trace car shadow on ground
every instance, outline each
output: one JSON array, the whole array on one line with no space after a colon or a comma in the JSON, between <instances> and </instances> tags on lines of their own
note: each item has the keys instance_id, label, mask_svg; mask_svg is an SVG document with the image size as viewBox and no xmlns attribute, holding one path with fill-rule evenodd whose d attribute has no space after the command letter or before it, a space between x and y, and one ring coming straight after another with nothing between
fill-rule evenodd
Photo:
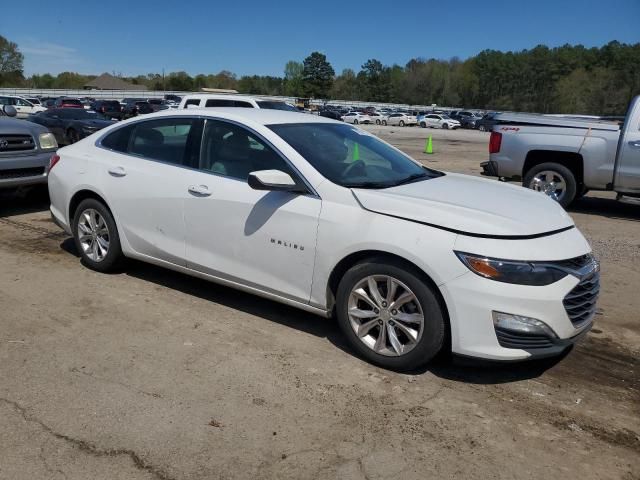
<instances>
[{"instance_id":1,"label":"car shadow on ground","mask_svg":"<svg viewBox=\"0 0 640 480\"><path fill-rule=\"evenodd\" d=\"M0 218L49 210L49 199L46 185L35 187L22 189L0 190Z\"/></svg>"},{"instance_id":2,"label":"car shadow on ground","mask_svg":"<svg viewBox=\"0 0 640 480\"><path fill-rule=\"evenodd\" d=\"M322 317L267 299L170 270L130 259L118 275L126 275L227 307L325 339L349 355L356 355L346 341L335 319ZM496 384L514 382L538 377L558 362L562 358L518 363L499 364L441 354L426 366L420 369L404 373L412 375L419 375L430 372L441 378L453 381L478 384ZM70 254L79 257L73 240L69 238L62 242L61 248Z\"/></svg>"},{"instance_id":3,"label":"car shadow on ground","mask_svg":"<svg viewBox=\"0 0 640 480\"><path fill-rule=\"evenodd\" d=\"M640 205L633 205L620 202L615 200L615 198L589 197L588 195L574 202L567 210L571 213L577 213L593 215L614 219L618 219L636 221L640 221Z\"/></svg>"}]
</instances>

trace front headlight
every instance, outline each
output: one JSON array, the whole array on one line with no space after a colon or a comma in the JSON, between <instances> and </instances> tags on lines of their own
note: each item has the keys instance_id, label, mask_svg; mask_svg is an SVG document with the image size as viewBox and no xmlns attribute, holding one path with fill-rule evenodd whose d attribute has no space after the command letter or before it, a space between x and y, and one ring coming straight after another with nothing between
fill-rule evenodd
<instances>
[{"instance_id":1,"label":"front headlight","mask_svg":"<svg viewBox=\"0 0 640 480\"><path fill-rule=\"evenodd\" d=\"M39 142L41 149L45 150L50 149L54 149L58 148L58 145L54 135L48 132L46 133L41 133L39 136Z\"/></svg>"},{"instance_id":2,"label":"front headlight","mask_svg":"<svg viewBox=\"0 0 640 480\"><path fill-rule=\"evenodd\" d=\"M538 286L542 286L551 284L565 277L568 273L553 266L539 262L535 262L504 260L485 257L462 252L455 252L459 259L474 273L485 278L501 282L514 284Z\"/></svg>"}]
</instances>

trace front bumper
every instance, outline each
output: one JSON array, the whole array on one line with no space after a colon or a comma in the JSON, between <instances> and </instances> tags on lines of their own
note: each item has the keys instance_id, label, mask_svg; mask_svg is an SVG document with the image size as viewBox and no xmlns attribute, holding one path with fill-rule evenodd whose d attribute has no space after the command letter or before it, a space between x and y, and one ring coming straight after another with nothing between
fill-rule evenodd
<instances>
[{"instance_id":1,"label":"front bumper","mask_svg":"<svg viewBox=\"0 0 640 480\"><path fill-rule=\"evenodd\" d=\"M471 357L478 357L491 360L522 360L559 355L577 341L584 337L593 324L593 316L576 327L571 321L563 303L564 297L580 283L577 277L569 275L551 285L543 286L528 286L502 283L483 278L471 272L468 272L440 287L449 309L452 349L453 353ZM542 321L554 332L556 336L540 335L530 335L512 331L502 331L494 326L493 311L525 316Z\"/></svg>"},{"instance_id":2,"label":"front bumper","mask_svg":"<svg viewBox=\"0 0 640 480\"><path fill-rule=\"evenodd\" d=\"M0 188L10 188L40 184L47 184L47 168L54 151L44 152L32 152L26 154L19 154L9 157L0 157Z\"/></svg>"}]
</instances>

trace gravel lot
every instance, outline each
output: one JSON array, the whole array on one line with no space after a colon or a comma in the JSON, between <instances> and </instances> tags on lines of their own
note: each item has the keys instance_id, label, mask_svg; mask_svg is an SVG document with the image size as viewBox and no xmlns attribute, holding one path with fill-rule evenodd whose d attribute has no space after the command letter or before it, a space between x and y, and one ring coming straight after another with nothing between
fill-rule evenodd
<instances>
[{"instance_id":1,"label":"gravel lot","mask_svg":"<svg viewBox=\"0 0 640 480\"><path fill-rule=\"evenodd\" d=\"M570 210L602 262L602 292L596 324L586 340L561 360L500 366L473 365L443 360L413 375L397 374L373 367L350 354L335 323L285 306L134 261L123 273L102 276L81 266L71 241L48 220L46 194L22 196L0 191L0 469L0 479L227 479L234 478L323 479L527 478L640 479L640 339L638 286L640 282L640 208L615 203L611 194L588 195ZM366 127L434 168L477 175L486 156L488 134L472 131L439 131L416 128ZM427 134L433 134L435 155L421 153Z\"/></svg>"}]
</instances>

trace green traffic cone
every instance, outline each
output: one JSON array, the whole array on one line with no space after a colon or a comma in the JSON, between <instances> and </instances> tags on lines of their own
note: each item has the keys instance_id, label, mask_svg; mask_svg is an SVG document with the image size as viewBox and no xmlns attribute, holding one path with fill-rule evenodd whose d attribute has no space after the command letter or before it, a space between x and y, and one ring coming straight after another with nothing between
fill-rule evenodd
<instances>
[{"instance_id":1,"label":"green traffic cone","mask_svg":"<svg viewBox=\"0 0 640 480\"><path fill-rule=\"evenodd\" d=\"M359 144L357 143L354 144L353 157L353 161L357 161L360 160L359 148Z\"/></svg>"},{"instance_id":2,"label":"green traffic cone","mask_svg":"<svg viewBox=\"0 0 640 480\"><path fill-rule=\"evenodd\" d=\"M433 154L432 136L430 134L429 136L425 143L424 153L429 154Z\"/></svg>"}]
</instances>

